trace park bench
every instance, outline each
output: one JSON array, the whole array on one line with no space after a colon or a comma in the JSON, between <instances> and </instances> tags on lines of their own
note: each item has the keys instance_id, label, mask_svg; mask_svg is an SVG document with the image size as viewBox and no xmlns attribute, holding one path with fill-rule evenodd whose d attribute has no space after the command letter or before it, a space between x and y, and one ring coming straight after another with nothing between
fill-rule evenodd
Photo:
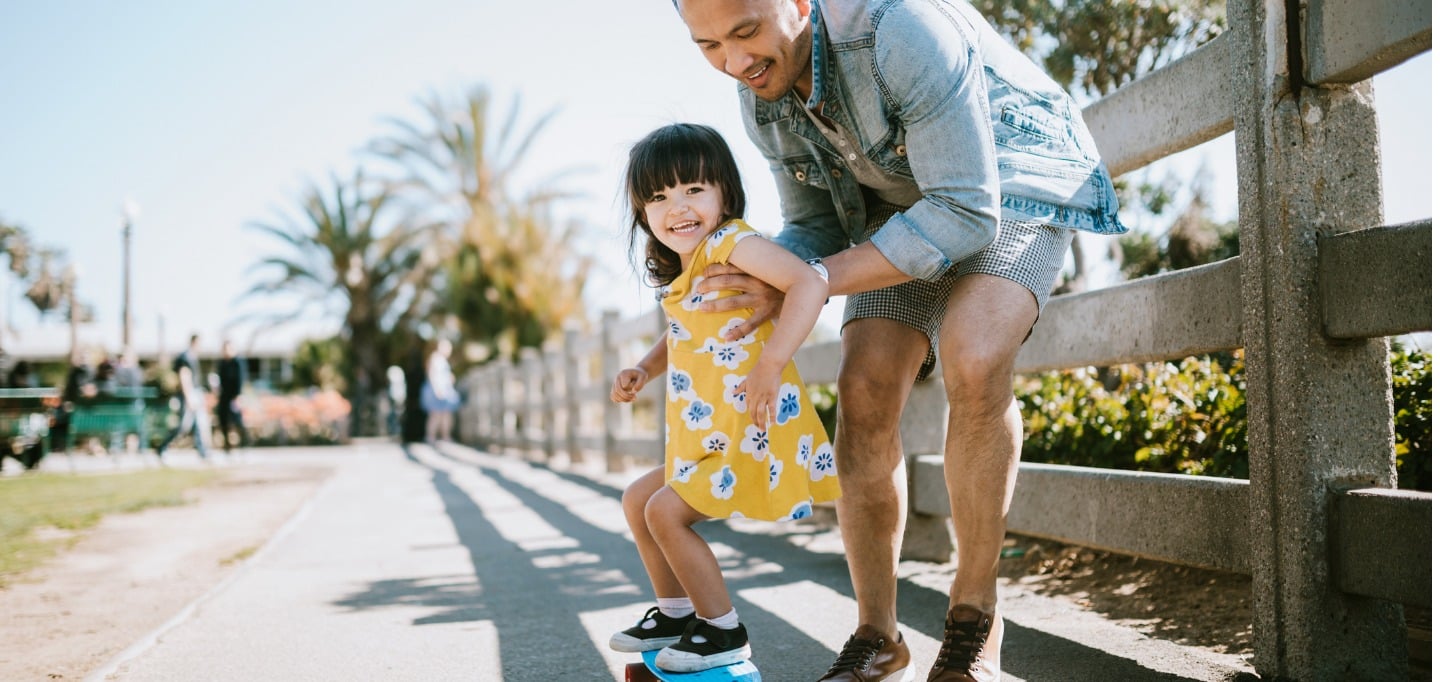
<instances>
[{"instance_id":1,"label":"park bench","mask_svg":"<svg viewBox=\"0 0 1440 682\"><path fill-rule=\"evenodd\" d=\"M13 457L26 469L33 469L49 451L50 429L54 409L58 406L60 394L56 388L5 388L0 390L0 462L5 457Z\"/></svg>"},{"instance_id":2,"label":"park bench","mask_svg":"<svg viewBox=\"0 0 1440 682\"><path fill-rule=\"evenodd\" d=\"M78 441L86 437L98 437L108 450L114 451L123 449L124 439L131 434L137 435L140 449L148 446L147 435L156 431L157 413L162 421L169 404L158 399L156 390L152 387L118 388L74 401L66 436L67 449L73 448Z\"/></svg>"}]
</instances>

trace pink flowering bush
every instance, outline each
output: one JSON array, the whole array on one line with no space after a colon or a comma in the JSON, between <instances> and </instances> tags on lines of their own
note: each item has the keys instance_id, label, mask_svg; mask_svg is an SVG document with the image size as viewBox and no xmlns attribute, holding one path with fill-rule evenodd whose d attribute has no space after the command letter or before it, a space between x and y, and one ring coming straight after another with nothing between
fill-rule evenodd
<instances>
[{"instance_id":1,"label":"pink flowering bush","mask_svg":"<svg viewBox=\"0 0 1440 682\"><path fill-rule=\"evenodd\" d=\"M255 445L264 446L340 444L347 439L350 404L335 390L315 390L301 394L271 395L252 396L241 400L242 413Z\"/></svg>"}]
</instances>

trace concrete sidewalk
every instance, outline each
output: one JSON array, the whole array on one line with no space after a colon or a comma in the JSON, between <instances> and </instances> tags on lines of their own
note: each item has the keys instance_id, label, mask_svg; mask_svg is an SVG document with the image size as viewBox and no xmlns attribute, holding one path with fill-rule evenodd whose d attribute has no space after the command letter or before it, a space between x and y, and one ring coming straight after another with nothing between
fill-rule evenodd
<instances>
[{"instance_id":1,"label":"concrete sidewalk","mask_svg":"<svg viewBox=\"0 0 1440 682\"><path fill-rule=\"evenodd\" d=\"M446 444L440 447L359 444L309 503L231 579L93 675L92 680L623 680L623 665L634 657L610 651L605 643L613 631L630 625L652 602L644 572L626 535L618 501L623 479L553 471L524 461ZM720 557L738 610L751 633L755 662L769 681L813 680L827 667L854 626L854 602L836 531L814 525L729 522L703 528ZM1001 596L1008 620L1004 654L1005 680L1221 680L1249 678L1249 668L1239 658L1149 638L1058 600L1006 586ZM921 678L938 649L950 573L937 565L905 563L898 607Z\"/></svg>"}]
</instances>

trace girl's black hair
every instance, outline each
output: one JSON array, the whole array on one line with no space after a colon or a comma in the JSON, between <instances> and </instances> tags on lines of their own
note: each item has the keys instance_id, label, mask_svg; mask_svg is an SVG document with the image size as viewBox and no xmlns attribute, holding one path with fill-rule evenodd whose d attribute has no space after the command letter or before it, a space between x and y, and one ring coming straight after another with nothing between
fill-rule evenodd
<instances>
[{"instance_id":1,"label":"girl's black hair","mask_svg":"<svg viewBox=\"0 0 1440 682\"><path fill-rule=\"evenodd\" d=\"M647 282L654 287L664 286L683 273L680 256L657 239L646 220L645 207L650 197L668 187L704 181L715 185L723 195L721 223L744 217L746 200L737 164L723 137L713 128L699 124L677 123L655 130L633 146L630 151L625 184L631 214L630 235L630 253L634 263L637 249L637 239L642 232L645 236L644 265Z\"/></svg>"}]
</instances>

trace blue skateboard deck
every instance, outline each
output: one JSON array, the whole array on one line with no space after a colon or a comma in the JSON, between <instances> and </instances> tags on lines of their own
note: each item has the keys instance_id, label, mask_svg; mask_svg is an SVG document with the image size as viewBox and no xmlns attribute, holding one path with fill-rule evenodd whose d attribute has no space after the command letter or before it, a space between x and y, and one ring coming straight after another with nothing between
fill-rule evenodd
<instances>
[{"instance_id":1,"label":"blue skateboard deck","mask_svg":"<svg viewBox=\"0 0 1440 682\"><path fill-rule=\"evenodd\" d=\"M679 673L660 670L654 663L659 650L642 652L644 665L632 664L627 666L626 680L634 682L647 682L651 680L658 680L662 682L761 682L760 673L750 660L730 665L693 673Z\"/></svg>"}]
</instances>

